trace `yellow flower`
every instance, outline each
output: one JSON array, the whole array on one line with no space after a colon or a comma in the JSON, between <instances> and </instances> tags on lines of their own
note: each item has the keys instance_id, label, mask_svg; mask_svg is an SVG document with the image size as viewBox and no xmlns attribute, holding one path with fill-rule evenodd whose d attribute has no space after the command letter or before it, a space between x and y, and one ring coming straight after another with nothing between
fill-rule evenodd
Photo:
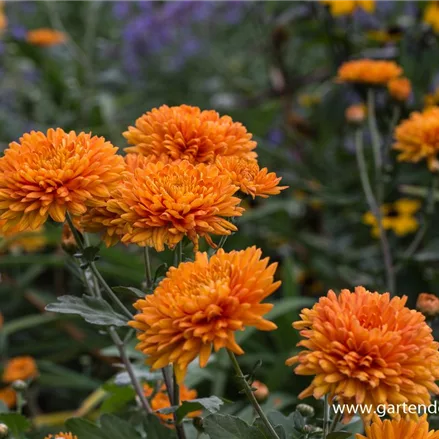
<instances>
[{"instance_id":1,"label":"yellow flower","mask_svg":"<svg viewBox=\"0 0 439 439\"><path fill-rule=\"evenodd\" d=\"M62 32L48 28L38 28L40 29L31 30L27 32L26 37L26 41L31 44L38 46L46 47L51 46L58 45L64 43L67 39L66 35Z\"/></svg>"},{"instance_id":2,"label":"yellow flower","mask_svg":"<svg viewBox=\"0 0 439 439\"><path fill-rule=\"evenodd\" d=\"M218 157L215 164L219 168L221 172L230 177L232 183L238 186L243 193L249 194L254 198L258 196L266 198L270 195L276 195L289 186L278 186L282 177L277 177L275 173L269 173L267 168L260 169L257 161L253 159L241 158L234 156L229 157Z\"/></svg>"},{"instance_id":3,"label":"yellow flower","mask_svg":"<svg viewBox=\"0 0 439 439\"><path fill-rule=\"evenodd\" d=\"M400 77L402 78L397 78L393 79L388 82L387 86L389 93L395 100L402 101L406 101L409 97L412 91L411 87L411 83L409 79L404 77Z\"/></svg>"},{"instance_id":4,"label":"yellow flower","mask_svg":"<svg viewBox=\"0 0 439 439\"><path fill-rule=\"evenodd\" d=\"M165 385L162 385L158 392L153 396L150 402L152 410L155 412L162 409L171 407L171 405L167 390ZM191 400L196 399L198 395L196 389L188 389L184 384L180 384L180 401L182 402ZM173 428L175 427L171 425L167 422L172 420L174 415L170 414L156 413L156 414L163 422L166 426ZM144 388L145 394L148 398L152 396L153 390L149 385L145 385ZM201 415L202 411L200 410L191 412L187 415L190 419Z\"/></svg>"},{"instance_id":5,"label":"yellow flower","mask_svg":"<svg viewBox=\"0 0 439 439\"><path fill-rule=\"evenodd\" d=\"M402 36L402 31L398 28L390 28L386 30L381 29L375 30L371 30L366 32L367 36L370 40L382 43L397 42L401 40Z\"/></svg>"},{"instance_id":6,"label":"yellow flower","mask_svg":"<svg viewBox=\"0 0 439 439\"><path fill-rule=\"evenodd\" d=\"M343 63L339 69L337 78L339 82L345 82L362 83L372 85L386 85L392 79L397 78L403 74L403 69L394 62L368 59L360 59Z\"/></svg>"},{"instance_id":7,"label":"yellow flower","mask_svg":"<svg viewBox=\"0 0 439 439\"><path fill-rule=\"evenodd\" d=\"M437 1L431 1L425 9L424 16L423 18L424 22L430 25L435 33L439 33L439 5Z\"/></svg>"},{"instance_id":8,"label":"yellow flower","mask_svg":"<svg viewBox=\"0 0 439 439\"><path fill-rule=\"evenodd\" d=\"M241 123L235 122L228 116L220 117L218 113L212 110L201 111L198 107L193 107L185 105L170 107L163 105L159 109L155 108L138 118L134 127L130 126L123 135L132 146L124 149L128 152L141 154L146 156L151 155L158 156L162 154L168 155L172 160L184 159L194 163L213 163L218 155L243 157L253 159L257 157L253 150L256 146L256 142L252 140L252 136Z\"/></svg>"},{"instance_id":9,"label":"yellow flower","mask_svg":"<svg viewBox=\"0 0 439 439\"><path fill-rule=\"evenodd\" d=\"M430 392L439 393L439 389L435 382L439 377L439 360L438 343L434 341L431 328L427 325L423 314L405 307L407 297L390 297L389 293L382 294L369 292L362 287L356 287L354 292L344 289L338 297L333 291L329 291L327 297L322 297L312 309L304 309L301 314L301 320L293 324L294 328L299 330L304 340L297 344L304 348L298 355L287 360L287 365L298 364L294 372L300 375L314 375L313 381L310 386L298 396L304 398L312 395L318 399L328 394L330 401L337 400L339 404L363 404L375 408L381 404L397 405L404 403L429 405L430 401ZM372 414L362 414L367 420ZM345 417L349 419L349 414L345 412Z\"/></svg>"},{"instance_id":10,"label":"yellow flower","mask_svg":"<svg viewBox=\"0 0 439 439\"><path fill-rule=\"evenodd\" d=\"M414 232L418 229L419 225L418 221L414 215L418 212L421 207L421 203L419 200L407 199L403 198L394 202L394 203L381 206L382 221L382 225L385 230L391 230L398 236L404 236ZM379 233L378 221L372 212L366 212L363 216L363 223L372 226L371 234L378 239L380 232Z\"/></svg>"},{"instance_id":11,"label":"yellow flower","mask_svg":"<svg viewBox=\"0 0 439 439\"><path fill-rule=\"evenodd\" d=\"M243 353L242 349L235 341L235 332L244 330L247 325L268 331L276 329L276 324L262 318L274 305L261 302L279 287L280 282L272 282L277 264L268 265L268 257L261 260L262 252L254 246L245 250L226 253L221 249L208 260L207 253L197 253L194 262L181 263L177 268L173 267L169 270L166 277L159 285L153 294L137 301L134 306L139 312L129 324L138 330L139 343L136 348L148 356L147 363L154 369L162 368L172 363L179 382L183 381L188 365L199 355L200 367L206 367L212 348L216 351L222 348L226 348L238 355Z\"/></svg>"},{"instance_id":12,"label":"yellow flower","mask_svg":"<svg viewBox=\"0 0 439 439\"><path fill-rule=\"evenodd\" d=\"M6 28L8 23L6 15L4 9L5 3L4 1L0 1L0 33L4 31Z\"/></svg>"},{"instance_id":13,"label":"yellow flower","mask_svg":"<svg viewBox=\"0 0 439 439\"><path fill-rule=\"evenodd\" d=\"M363 104L356 104L348 107L345 111L345 117L348 122L354 124L359 124L363 122L366 118L367 114L367 107Z\"/></svg>"},{"instance_id":14,"label":"yellow flower","mask_svg":"<svg viewBox=\"0 0 439 439\"><path fill-rule=\"evenodd\" d=\"M429 430L429 426L426 413L419 419L412 419L397 417L395 419L382 421L376 413L373 417L373 423L370 425L366 425L365 429L366 436L356 433L356 439L439 439L439 431Z\"/></svg>"},{"instance_id":15,"label":"yellow flower","mask_svg":"<svg viewBox=\"0 0 439 439\"><path fill-rule=\"evenodd\" d=\"M439 150L439 107L434 107L426 108L422 113L418 112L413 112L408 119L404 120L396 127L394 135L396 142L393 146L395 150L399 151L398 160L401 161L416 163L425 159L430 170L435 171L439 169L439 163L437 159L437 155Z\"/></svg>"},{"instance_id":16,"label":"yellow flower","mask_svg":"<svg viewBox=\"0 0 439 439\"><path fill-rule=\"evenodd\" d=\"M424 103L425 107L429 107L436 106L439 104L439 87L437 88L436 88L434 92L430 94L425 95L424 98Z\"/></svg>"},{"instance_id":17,"label":"yellow flower","mask_svg":"<svg viewBox=\"0 0 439 439\"><path fill-rule=\"evenodd\" d=\"M5 367L2 378L3 382L7 383L11 383L17 380L26 380L34 378L39 375L37 367L35 361L32 357L28 356L23 356L19 357L16 357L9 360Z\"/></svg>"},{"instance_id":18,"label":"yellow flower","mask_svg":"<svg viewBox=\"0 0 439 439\"><path fill-rule=\"evenodd\" d=\"M59 128L47 130L47 134L33 131L29 134L24 134L19 143L13 142L0 159L0 221L5 220L1 225L3 233L12 230L16 232L39 229L49 216L55 221L64 223L66 211L75 216L83 215L89 207L104 205L111 192L117 185L125 166L123 158L116 154L117 148L103 138L83 133L77 134L72 131L68 133Z\"/></svg>"},{"instance_id":19,"label":"yellow flower","mask_svg":"<svg viewBox=\"0 0 439 439\"><path fill-rule=\"evenodd\" d=\"M140 246L152 246L158 251L163 251L166 245L171 249L186 236L192 241L197 250L199 237L204 237L210 245L214 246L210 235L227 235L238 229L225 218L238 216L242 214L243 209L238 206L240 199L233 196L239 188L232 184L228 176L221 174L216 166L203 164L193 165L185 160L166 164L160 161L156 162L152 161L137 167L133 173L126 172L118 189L113 192L112 197L107 203L106 208L92 210L81 223L86 230L96 231L103 227L106 232L105 242L110 246L118 238L125 243L134 243ZM138 158L139 162L147 161L148 157Z\"/></svg>"},{"instance_id":20,"label":"yellow flower","mask_svg":"<svg viewBox=\"0 0 439 439\"><path fill-rule=\"evenodd\" d=\"M356 9L362 9L369 13L373 13L375 10L375 1L369 0L321 0L320 3L328 5L330 9L331 15L337 17L345 15L349 15L353 14Z\"/></svg>"},{"instance_id":21,"label":"yellow flower","mask_svg":"<svg viewBox=\"0 0 439 439\"><path fill-rule=\"evenodd\" d=\"M24 232L15 232L10 230L2 236L0 233L0 252L5 251L18 252L23 251L29 253L36 252L42 249L46 246L47 242L43 227L41 227L36 230ZM0 221L0 226L4 222Z\"/></svg>"}]
</instances>

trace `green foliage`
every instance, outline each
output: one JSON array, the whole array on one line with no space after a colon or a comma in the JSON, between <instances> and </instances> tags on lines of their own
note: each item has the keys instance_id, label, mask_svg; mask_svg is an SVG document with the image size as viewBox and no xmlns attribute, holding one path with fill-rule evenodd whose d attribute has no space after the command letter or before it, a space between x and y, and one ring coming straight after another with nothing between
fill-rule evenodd
<instances>
[{"instance_id":1,"label":"green foliage","mask_svg":"<svg viewBox=\"0 0 439 439\"><path fill-rule=\"evenodd\" d=\"M25 433L29 430L31 426L31 422L24 416L20 414L16 413L0 413L0 423L4 423L9 429L11 436L12 434L12 439L25 439Z\"/></svg>"},{"instance_id":2,"label":"green foliage","mask_svg":"<svg viewBox=\"0 0 439 439\"><path fill-rule=\"evenodd\" d=\"M126 326L127 321L124 316L114 311L108 303L104 299L83 295L81 298L67 295L59 297L57 302L47 305L46 310L48 311L67 314L77 314L84 318L85 321L94 325L107 326Z\"/></svg>"}]
</instances>

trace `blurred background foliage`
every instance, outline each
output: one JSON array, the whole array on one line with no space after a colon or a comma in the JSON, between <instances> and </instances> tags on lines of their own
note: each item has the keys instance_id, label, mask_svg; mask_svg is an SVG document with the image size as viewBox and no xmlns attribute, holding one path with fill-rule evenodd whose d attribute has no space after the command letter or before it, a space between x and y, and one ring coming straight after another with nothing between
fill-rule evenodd
<instances>
[{"instance_id":1,"label":"blurred background foliage","mask_svg":"<svg viewBox=\"0 0 439 439\"><path fill-rule=\"evenodd\" d=\"M280 175L289 189L268 200L244 200L247 211L237 222L240 231L227 240L225 249L240 249L253 244L263 249L263 253L279 263L278 276L283 282L272 315L280 329L268 334L248 330L238 336L247 354L242 359L243 368L249 371L260 358L265 366L256 370L256 377L268 385L270 395L265 405L281 409L295 405L297 393L305 388L306 378L297 379L283 364L295 349L299 334L290 327L300 309L331 289L350 288L358 284L384 292L383 264L379 244L362 218L368 209L360 185L353 149L353 128L344 120L347 106L364 101L364 91L334 81L338 66L348 59L370 57L396 60L403 68L414 89L408 103L398 107L402 118L438 98L434 93L439 83L437 57L439 40L434 27L423 20L427 3L410 1L379 1L373 14L359 9L345 16L332 16L328 7L317 2L239 1L130 2L12 1L3 3L3 28L0 45L0 151L27 131L59 127L102 135L122 149L127 146L121 134L143 113L162 104L177 105L184 103L228 114L245 125L258 142L259 163ZM63 412L92 415L99 405L102 412L122 411L133 396L127 387L117 386L113 379L118 364L108 338L77 318L42 313L46 304L63 294L76 294L84 288L61 247L61 227L49 223L40 242L27 235L22 242L0 242L0 308L5 322L0 334L2 360L22 354L35 356L41 376L30 389L28 410L43 432L54 431L67 415ZM398 265L397 294L407 294L413 307L419 292L437 292L439 285L439 236L435 227L428 227L417 252L408 258L403 257L414 235L399 236L390 233L392 250ZM424 165L395 164L394 160L386 166L386 203L410 196L424 203L416 217L417 227L435 223L435 213L425 214L425 199L433 177ZM99 268L110 284L142 287L143 261L139 249L121 246L101 250ZM237 400L225 354L220 352L206 370L192 369L188 382L202 396L214 394ZM393 141L390 125L395 105L384 90L377 92L378 123L389 144ZM156 254L153 260L159 278L172 261L170 253ZM61 33L32 41L30 31L43 28L54 29ZM244 410L251 418L251 410L243 403L232 410ZM132 341L131 355L142 363ZM127 303L134 299L124 293Z\"/></svg>"}]
</instances>

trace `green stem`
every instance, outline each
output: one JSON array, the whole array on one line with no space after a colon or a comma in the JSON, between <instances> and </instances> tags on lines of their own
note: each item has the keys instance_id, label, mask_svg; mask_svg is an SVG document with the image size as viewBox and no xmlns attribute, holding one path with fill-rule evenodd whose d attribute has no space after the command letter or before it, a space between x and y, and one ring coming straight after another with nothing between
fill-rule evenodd
<instances>
[{"instance_id":1,"label":"green stem","mask_svg":"<svg viewBox=\"0 0 439 439\"><path fill-rule=\"evenodd\" d=\"M244 392L267 429L273 439L279 439L279 437L260 406L252 390L243 373L241 369L234 353L227 349L228 354L237 377L240 382L244 387Z\"/></svg>"},{"instance_id":2,"label":"green stem","mask_svg":"<svg viewBox=\"0 0 439 439\"><path fill-rule=\"evenodd\" d=\"M152 414L153 412L149 403L145 396L141 385L135 374L130 361L127 355L125 350L125 346L114 327L109 327L108 330L111 337L115 345L124 364L131 381L142 406L146 411L147 413Z\"/></svg>"},{"instance_id":3,"label":"green stem","mask_svg":"<svg viewBox=\"0 0 439 439\"><path fill-rule=\"evenodd\" d=\"M143 248L144 260L145 271L146 287L148 291L152 286L153 284L152 275L151 264L149 252L149 247L146 246Z\"/></svg>"},{"instance_id":4,"label":"green stem","mask_svg":"<svg viewBox=\"0 0 439 439\"><path fill-rule=\"evenodd\" d=\"M380 204L382 200L382 172L383 160L381 148L382 142L377 125L375 110L375 105L374 92L373 88L369 88L367 95L367 104L368 110L367 117L369 129L371 137L375 168L375 175L377 190L377 195L378 203Z\"/></svg>"},{"instance_id":5,"label":"green stem","mask_svg":"<svg viewBox=\"0 0 439 439\"><path fill-rule=\"evenodd\" d=\"M341 412L337 412L334 417L330 426L328 433L329 434L335 431L336 428L338 423L340 422L343 415L343 413Z\"/></svg>"},{"instance_id":6,"label":"green stem","mask_svg":"<svg viewBox=\"0 0 439 439\"><path fill-rule=\"evenodd\" d=\"M368 175L364 152L361 129L356 131L355 138L356 155L362 186L369 208L377 220L379 231L380 243L384 261L386 276L386 287L391 294L395 294L395 276L392 256L387 236L382 223L382 213L373 193Z\"/></svg>"},{"instance_id":7,"label":"green stem","mask_svg":"<svg viewBox=\"0 0 439 439\"><path fill-rule=\"evenodd\" d=\"M438 177L434 175L427 195L426 206L423 221L422 227L420 227L412 241L404 253L402 257L402 261L397 266L395 270L396 272L400 271L403 267L405 262L409 260L417 250L419 246L422 242L425 235L430 225L435 209L435 192L438 182Z\"/></svg>"},{"instance_id":8,"label":"green stem","mask_svg":"<svg viewBox=\"0 0 439 439\"><path fill-rule=\"evenodd\" d=\"M326 438L328 434L328 425L329 413L329 409L328 398L326 394L324 397L324 410L323 427L323 431L322 438L325 439L327 439Z\"/></svg>"}]
</instances>

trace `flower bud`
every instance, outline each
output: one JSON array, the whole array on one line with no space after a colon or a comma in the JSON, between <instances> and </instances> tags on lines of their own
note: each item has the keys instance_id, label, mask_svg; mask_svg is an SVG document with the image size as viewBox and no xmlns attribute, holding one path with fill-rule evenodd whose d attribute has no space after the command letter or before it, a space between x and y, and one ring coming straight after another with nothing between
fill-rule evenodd
<instances>
[{"instance_id":1,"label":"flower bud","mask_svg":"<svg viewBox=\"0 0 439 439\"><path fill-rule=\"evenodd\" d=\"M263 383L257 380L252 383L253 392L255 396L258 401L262 401L266 399L267 398L269 394L269 390L267 386Z\"/></svg>"},{"instance_id":2,"label":"flower bud","mask_svg":"<svg viewBox=\"0 0 439 439\"><path fill-rule=\"evenodd\" d=\"M4 439L8 438L9 434L9 430L7 426L3 423L0 423L0 439Z\"/></svg>"},{"instance_id":3,"label":"flower bud","mask_svg":"<svg viewBox=\"0 0 439 439\"><path fill-rule=\"evenodd\" d=\"M62 232L61 241L61 246L64 251L69 254L73 254L77 252L77 246L75 238L68 224L64 223Z\"/></svg>"},{"instance_id":4,"label":"flower bud","mask_svg":"<svg viewBox=\"0 0 439 439\"><path fill-rule=\"evenodd\" d=\"M367 112L366 106L363 104L356 104L348 107L345 111L345 117L347 121L348 122L354 124L359 124L363 123L366 118Z\"/></svg>"},{"instance_id":5,"label":"flower bud","mask_svg":"<svg viewBox=\"0 0 439 439\"><path fill-rule=\"evenodd\" d=\"M433 317L439 315L439 299L436 295L427 293L420 293L417 300L416 308L425 315L429 317Z\"/></svg>"},{"instance_id":6,"label":"flower bud","mask_svg":"<svg viewBox=\"0 0 439 439\"><path fill-rule=\"evenodd\" d=\"M28 386L26 382L22 380L17 380L12 383L12 388L17 392L22 392L27 389Z\"/></svg>"},{"instance_id":7,"label":"flower bud","mask_svg":"<svg viewBox=\"0 0 439 439\"><path fill-rule=\"evenodd\" d=\"M307 404L298 404L296 407L296 411L298 411L302 416L307 417L313 417L315 413L315 411L313 407Z\"/></svg>"}]
</instances>

